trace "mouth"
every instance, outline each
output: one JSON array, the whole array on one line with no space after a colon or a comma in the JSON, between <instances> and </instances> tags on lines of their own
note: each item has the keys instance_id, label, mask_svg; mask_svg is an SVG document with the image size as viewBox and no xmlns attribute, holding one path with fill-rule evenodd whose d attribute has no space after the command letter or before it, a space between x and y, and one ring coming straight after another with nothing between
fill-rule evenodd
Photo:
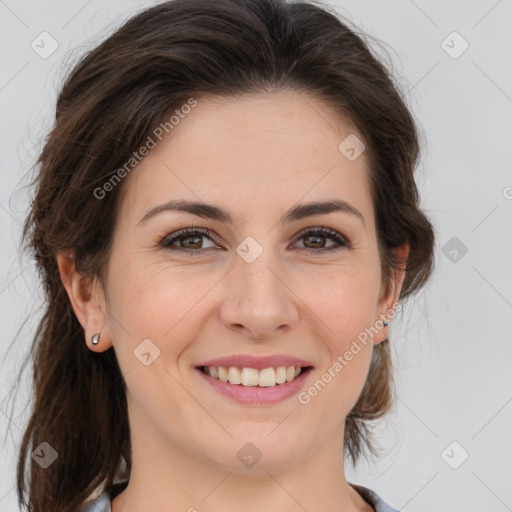
<instances>
[{"instance_id":1,"label":"mouth","mask_svg":"<svg viewBox=\"0 0 512 512\"><path fill-rule=\"evenodd\" d=\"M232 401L245 406L271 406L292 398L306 385L306 379L313 370L314 366L298 366L294 365L262 368L227 366L202 365L195 368L200 379L207 385L207 389L213 391L216 396L223 396Z\"/></svg>"},{"instance_id":2,"label":"mouth","mask_svg":"<svg viewBox=\"0 0 512 512\"><path fill-rule=\"evenodd\" d=\"M305 386L306 382L314 367L309 361L284 354L260 355L239 354L222 357L202 362L194 368L201 381L207 385L207 389L214 392L215 396L222 395L233 401L250 406L261 405L272 405L293 397Z\"/></svg>"},{"instance_id":3,"label":"mouth","mask_svg":"<svg viewBox=\"0 0 512 512\"><path fill-rule=\"evenodd\" d=\"M261 369L249 367L225 366L213 366L200 365L195 368L215 380L235 386L251 387L268 388L285 385L297 379L312 370L313 366L299 366L293 365L262 368Z\"/></svg>"}]
</instances>

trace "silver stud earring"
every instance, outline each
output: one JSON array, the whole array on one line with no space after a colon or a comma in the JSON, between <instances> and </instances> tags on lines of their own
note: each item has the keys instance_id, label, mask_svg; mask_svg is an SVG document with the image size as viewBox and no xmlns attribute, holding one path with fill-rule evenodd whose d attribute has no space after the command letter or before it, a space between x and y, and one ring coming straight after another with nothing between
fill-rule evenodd
<instances>
[{"instance_id":1,"label":"silver stud earring","mask_svg":"<svg viewBox=\"0 0 512 512\"><path fill-rule=\"evenodd\" d=\"M93 345L97 345L99 342L99 338L100 336L98 332L91 337L91 342Z\"/></svg>"},{"instance_id":2,"label":"silver stud earring","mask_svg":"<svg viewBox=\"0 0 512 512\"><path fill-rule=\"evenodd\" d=\"M383 323L384 326L388 326L389 324L389 322L385 321Z\"/></svg>"}]
</instances>

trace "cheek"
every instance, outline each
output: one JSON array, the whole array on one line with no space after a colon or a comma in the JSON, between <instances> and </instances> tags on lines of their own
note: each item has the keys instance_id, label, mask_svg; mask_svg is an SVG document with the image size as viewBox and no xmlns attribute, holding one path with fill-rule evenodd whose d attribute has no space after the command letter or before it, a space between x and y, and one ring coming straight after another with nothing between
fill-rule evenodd
<instances>
[{"instance_id":1,"label":"cheek","mask_svg":"<svg viewBox=\"0 0 512 512\"><path fill-rule=\"evenodd\" d=\"M184 395L177 366L180 356L193 339L197 337L200 328L196 318L200 299L213 284L206 284L194 286L193 281L168 268L141 265L134 271L135 266L124 265L123 272L112 273L112 281L117 283L110 294L113 307L110 323L116 354L130 393L142 410L156 422L168 422L166 409L154 408L154 404L164 401L172 408L183 401ZM200 414L192 405L189 415Z\"/></svg>"},{"instance_id":2,"label":"cheek","mask_svg":"<svg viewBox=\"0 0 512 512\"><path fill-rule=\"evenodd\" d=\"M340 341L331 340L331 359L319 369L315 377L299 396L299 403L306 408L309 421L313 424L316 420L318 430L327 430L335 433L345 421L347 416L355 405L361 393L368 374L373 349L371 343L366 344L352 341L349 337Z\"/></svg>"},{"instance_id":3,"label":"cheek","mask_svg":"<svg viewBox=\"0 0 512 512\"><path fill-rule=\"evenodd\" d=\"M319 349L328 351L328 356L324 359L318 387L324 385L330 389L326 393L344 410L339 413L347 413L356 401L364 384L370 363L373 348L372 335L376 332L371 329L374 323L378 299L380 272L368 272L367 268L347 267L315 281L316 285L309 289L307 303L317 318L317 337L321 341ZM346 411L343 405L347 406Z\"/></svg>"},{"instance_id":4,"label":"cheek","mask_svg":"<svg viewBox=\"0 0 512 512\"><path fill-rule=\"evenodd\" d=\"M317 316L320 323L325 326L325 339L329 341L329 346L334 350L344 351L348 341L354 339L374 322L380 287L380 272L368 271L369 267L361 265L343 265L345 266L327 272L317 273L314 280L302 284L299 294L307 298L306 303Z\"/></svg>"},{"instance_id":5,"label":"cheek","mask_svg":"<svg viewBox=\"0 0 512 512\"><path fill-rule=\"evenodd\" d=\"M112 294L113 314L115 321L111 323L117 344L123 352L133 352L143 340L149 339L160 349L159 362L167 367L175 367L177 360L190 341L198 336L201 328L200 313L208 301L208 292L219 278L217 274L194 272L189 268L169 268L169 264L150 264L141 262L138 266L123 266L124 271L116 276L117 282Z\"/></svg>"},{"instance_id":6,"label":"cheek","mask_svg":"<svg viewBox=\"0 0 512 512\"><path fill-rule=\"evenodd\" d=\"M311 417L316 416L328 421L334 430L343 422L359 398L368 374L373 348L372 338L365 330L369 324L371 309L366 304L366 310L362 312L361 308L363 303L355 300L346 304L342 310L337 309L338 315L333 314L331 325L335 330L336 334L323 335L320 350L328 350L326 356L314 379L300 399L300 403L305 404L312 402Z\"/></svg>"}]
</instances>

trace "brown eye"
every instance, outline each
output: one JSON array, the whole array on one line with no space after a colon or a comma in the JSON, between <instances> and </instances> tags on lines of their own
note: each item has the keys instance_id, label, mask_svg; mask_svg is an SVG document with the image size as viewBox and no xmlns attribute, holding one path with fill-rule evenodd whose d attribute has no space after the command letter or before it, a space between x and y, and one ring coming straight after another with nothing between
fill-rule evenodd
<instances>
[{"instance_id":1,"label":"brown eye","mask_svg":"<svg viewBox=\"0 0 512 512\"><path fill-rule=\"evenodd\" d=\"M208 230L186 228L175 233L163 240L160 245L165 248L175 250L189 252L197 252L205 248L203 245L203 239L207 239L211 241L214 247L218 247L213 242ZM207 250L212 247L206 247Z\"/></svg>"},{"instance_id":2,"label":"brown eye","mask_svg":"<svg viewBox=\"0 0 512 512\"><path fill-rule=\"evenodd\" d=\"M327 237L324 235L313 234L311 235L307 235L302 237L304 240L304 245L308 248L314 248L318 249L325 248L325 245ZM313 246L309 246L307 242L311 242Z\"/></svg>"},{"instance_id":3,"label":"brown eye","mask_svg":"<svg viewBox=\"0 0 512 512\"><path fill-rule=\"evenodd\" d=\"M181 237L178 239L180 242L180 247L196 249L200 249L202 245L202 241L203 235L188 235Z\"/></svg>"},{"instance_id":4,"label":"brown eye","mask_svg":"<svg viewBox=\"0 0 512 512\"><path fill-rule=\"evenodd\" d=\"M303 244L305 245L304 249L311 250L315 252L325 252L339 249L343 247L350 248L350 244L347 239L337 232L328 228L321 228L307 231L300 236L298 240L304 239ZM326 247L326 239L330 239L334 243Z\"/></svg>"},{"instance_id":5,"label":"brown eye","mask_svg":"<svg viewBox=\"0 0 512 512\"><path fill-rule=\"evenodd\" d=\"M174 233L166 238L159 244L164 248L176 251L185 252L189 254L201 254L204 250L218 247L215 243L209 230L205 229L191 228L187 228ZM304 247L298 249L309 251L307 252L321 253L344 248L351 248L350 242L338 232L328 228L322 227L308 230L302 233L295 241L303 240ZM209 247L204 247L204 239L209 240L213 245ZM327 246L327 240L334 242Z\"/></svg>"}]
</instances>

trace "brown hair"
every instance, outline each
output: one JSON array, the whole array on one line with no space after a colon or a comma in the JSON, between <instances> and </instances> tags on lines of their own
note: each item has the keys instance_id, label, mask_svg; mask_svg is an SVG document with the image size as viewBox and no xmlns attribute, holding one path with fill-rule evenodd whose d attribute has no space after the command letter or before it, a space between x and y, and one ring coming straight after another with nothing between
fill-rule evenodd
<instances>
[{"instance_id":1,"label":"brown hair","mask_svg":"<svg viewBox=\"0 0 512 512\"><path fill-rule=\"evenodd\" d=\"M315 96L347 116L363 135L370 161L371 186L384 280L406 262L398 261L394 250L407 242L410 247L400 300L418 290L427 280L433 268L434 229L420 209L417 189L413 175L419 152L417 127L390 72L372 53L367 43L326 7L309 2L288 3L283 0L175 0L156 5L136 15L79 61L63 84L57 102L55 123L36 163L35 196L22 233L27 250L34 256L46 293L45 311L32 342L34 402L20 448L17 471L18 502L32 512L74 512L101 484L111 488L123 465L128 476L131 468L131 449L124 380L112 347L100 354L87 349L82 328L76 317L62 283L56 261L57 251L73 253L77 268L86 277L97 276L102 284L108 259L122 183L98 201L93 191L120 168L172 111L192 97L208 94L224 96L267 92L287 88ZM392 404L392 368L388 340L375 346L367 381L358 401L346 419L345 448L355 464L365 447L374 452L368 421L381 417ZM26 455L45 441L58 453L58 459L46 470Z\"/></svg>"}]
</instances>

